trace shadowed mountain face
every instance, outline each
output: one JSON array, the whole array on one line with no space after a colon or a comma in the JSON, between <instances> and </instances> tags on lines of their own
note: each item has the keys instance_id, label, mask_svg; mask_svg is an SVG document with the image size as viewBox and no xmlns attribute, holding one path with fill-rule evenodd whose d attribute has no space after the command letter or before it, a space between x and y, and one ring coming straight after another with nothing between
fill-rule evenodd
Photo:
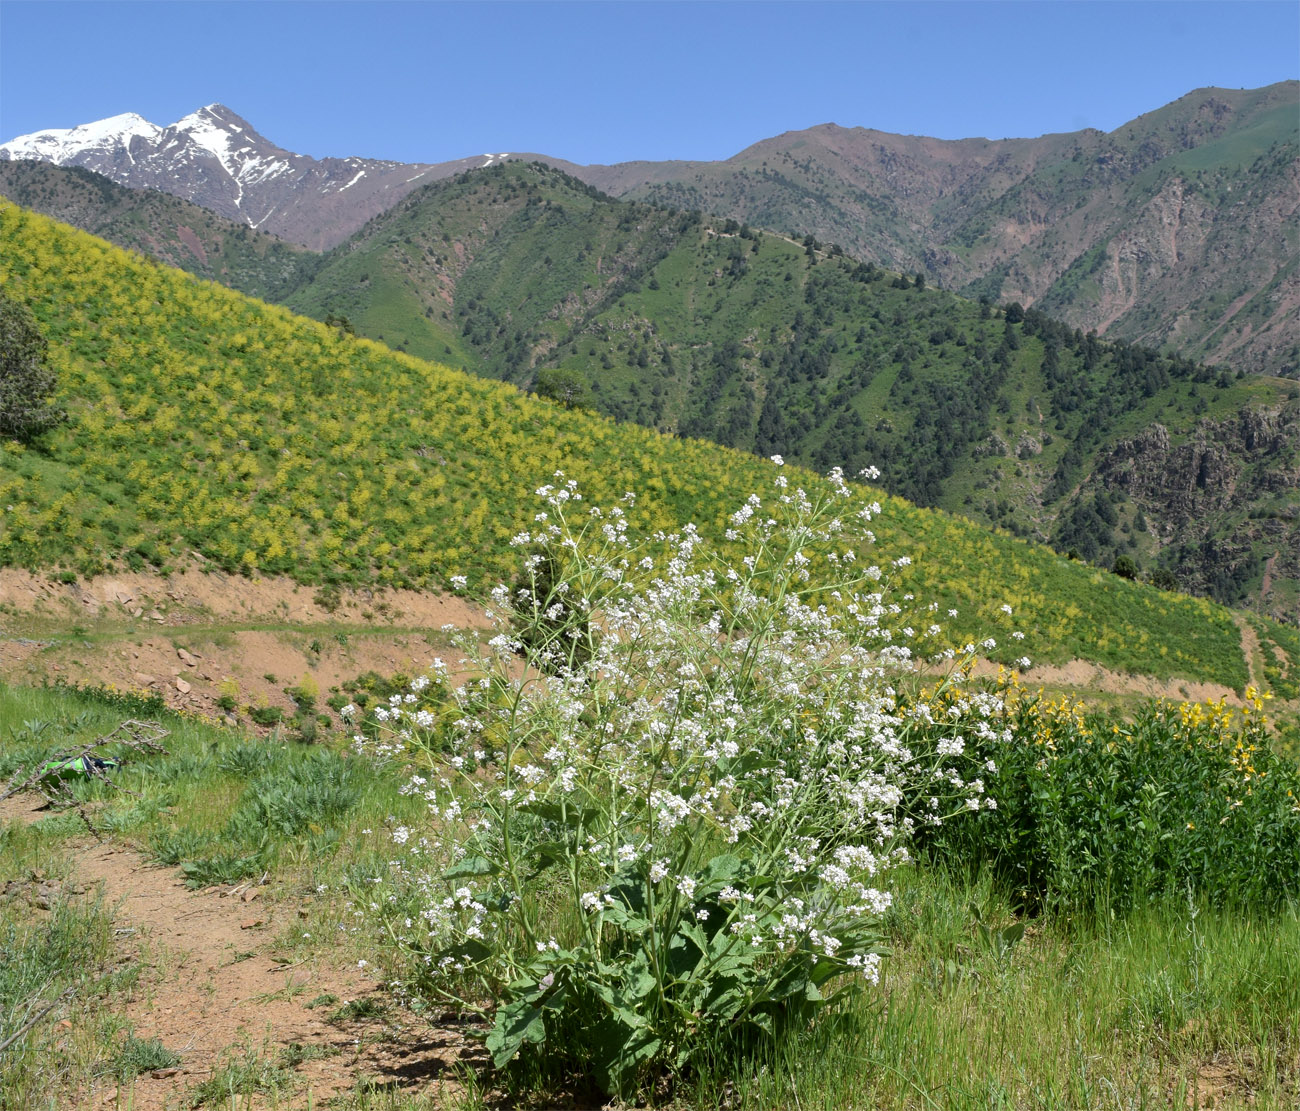
<instances>
[{"instance_id":1,"label":"shadowed mountain face","mask_svg":"<svg viewBox=\"0 0 1300 1111\"><path fill-rule=\"evenodd\" d=\"M1291 377L1300 373L1300 168L1300 83L1290 81L1257 90L1201 89L1108 133L1091 130L1027 139L949 141L828 124L766 139L721 162L639 162L583 167L548 156L541 159L612 195L699 210L780 232L840 244L852 257L926 276L950 290L1039 307L1072 326L1256 373ZM317 250L333 247L418 186L470 169L539 155L496 153L436 164L407 164L360 158L313 159L278 148L227 107L211 105L164 129L131 114L72 129L24 136L0 146L0 159L37 159L93 169L124 185L169 191L227 217Z\"/></svg>"}]
</instances>

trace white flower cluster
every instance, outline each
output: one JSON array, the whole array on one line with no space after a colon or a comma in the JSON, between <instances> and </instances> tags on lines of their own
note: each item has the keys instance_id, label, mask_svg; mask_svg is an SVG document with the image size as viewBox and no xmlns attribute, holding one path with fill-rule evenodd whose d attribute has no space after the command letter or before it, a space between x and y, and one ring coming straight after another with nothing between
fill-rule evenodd
<instances>
[{"instance_id":1,"label":"white flower cluster","mask_svg":"<svg viewBox=\"0 0 1300 1111\"><path fill-rule=\"evenodd\" d=\"M691 527L633 542L623 509L589 509L564 475L537 491L547 507L515 542L529 551L525 583L492 594L498 628L483 659L475 643L458 666L479 676L449 690L446 669L374 712L387 735L360 742L375 751L424 754L428 766L405 789L428 804L427 866L408 864L403 879L423 907L398 930L429 975L474 971L490 983L510 983L550 949L556 927L537 911L536 878L554 866L576 909L563 949L599 954L630 918L664 930L691 929L774 960L808 952L876 982L880 965L862 926L891 905L880 879L903 860L914 825L987 806L981 766L968 767L968 741L996 733L1002 706L997 697L963 689L959 668L940 676L924 671L913 648L941 631L927 619L914 628L888 594L881 568L857 557L874 540L863 526L881 511L834 473L826 493L812 497L780 471L771 507L754 494L728 519L727 541L745 554L726 560ZM465 940L496 942L491 958L466 959ZM399 827L393 837L406 850L416 843L411 830ZM446 692L443 709L424 702L430 691ZM937 612L907 597L911 612Z\"/></svg>"}]
</instances>

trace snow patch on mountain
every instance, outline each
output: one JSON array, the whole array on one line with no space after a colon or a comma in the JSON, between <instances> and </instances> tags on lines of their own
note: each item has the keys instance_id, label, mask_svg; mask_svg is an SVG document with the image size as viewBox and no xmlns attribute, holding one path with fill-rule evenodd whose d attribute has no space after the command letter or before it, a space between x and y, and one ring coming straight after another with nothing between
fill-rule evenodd
<instances>
[{"instance_id":1,"label":"snow patch on mountain","mask_svg":"<svg viewBox=\"0 0 1300 1111\"><path fill-rule=\"evenodd\" d=\"M237 177L242 167L238 154L254 149L249 143L236 147L233 130L241 130L216 119L211 110L211 105L178 120L169 130L185 133L191 141L214 156L231 177Z\"/></svg>"}]
</instances>

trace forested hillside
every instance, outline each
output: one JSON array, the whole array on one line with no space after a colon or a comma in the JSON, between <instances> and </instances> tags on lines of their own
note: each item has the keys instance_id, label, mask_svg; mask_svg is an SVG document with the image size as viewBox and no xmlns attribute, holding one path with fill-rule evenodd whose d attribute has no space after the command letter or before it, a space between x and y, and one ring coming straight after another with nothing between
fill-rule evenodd
<instances>
[{"instance_id":1,"label":"forested hillside","mask_svg":"<svg viewBox=\"0 0 1300 1111\"><path fill-rule=\"evenodd\" d=\"M407 356L157 265L6 203L0 209L0 279L7 294L29 305L46 332L71 422L34 445L6 442L0 461L0 562L86 575L123 563L167 568L197 562L223 573L279 572L324 589L338 582L436 585L459 573L488 582L516 566L509 539L533 517L532 491L560 469L578 481L591 502L610 505L632 490L639 495L630 519L638 531L694 521L717 536L730 512L751 493L767 496L775 475L770 463L714 445L620 424ZM997 654L1059 660L1080 657L1142 674L1210 679L1240 688L1247 679L1238 631L1228 612L1205 601L1144 587L975 525L882 496L877 559L898 561L889 576L912 597L920 630L930 606L957 610L956 635L1001 635ZM819 479L795 469L789 477L816 489ZM1006 638L1015 626L1026 635L1020 643ZM1014 623L998 607L1013 605Z\"/></svg>"},{"instance_id":2,"label":"forested hillside","mask_svg":"<svg viewBox=\"0 0 1300 1111\"><path fill-rule=\"evenodd\" d=\"M766 139L721 162L639 162L579 168L579 176L614 195L704 211L799 236L810 234L840 244L855 257L909 272L920 270L947 289L1035 306L1075 327L1256 373L1296 377L1300 363L1300 82L1286 81L1258 89L1201 88L1106 133L1094 129L1022 139L942 140L827 124Z\"/></svg>"},{"instance_id":3,"label":"forested hillside","mask_svg":"<svg viewBox=\"0 0 1300 1111\"><path fill-rule=\"evenodd\" d=\"M1109 569L1121 557L1150 576L1232 603L1251 602L1295 620L1300 566L1300 385L1218 369L1062 326L1039 311L966 300L929 287L923 276L887 272L810 238L796 242L730 222L608 199L555 170L512 163L422 188L328 256L317 275L290 296L289 304L320 317L345 317L357 331L414 354L445 361L641 424L768 455L777 452L814 468L879 466L886 490L1051 544Z\"/></svg>"},{"instance_id":4,"label":"forested hillside","mask_svg":"<svg viewBox=\"0 0 1300 1111\"><path fill-rule=\"evenodd\" d=\"M233 222L191 202L151 189L127 189L98 174L75 166L60 167L39 161L0 161L0 194L21 206L35 210L171 265L264 299L275 300L301 281L319 256L245 224Z\"/></svg>"}]
</instances>

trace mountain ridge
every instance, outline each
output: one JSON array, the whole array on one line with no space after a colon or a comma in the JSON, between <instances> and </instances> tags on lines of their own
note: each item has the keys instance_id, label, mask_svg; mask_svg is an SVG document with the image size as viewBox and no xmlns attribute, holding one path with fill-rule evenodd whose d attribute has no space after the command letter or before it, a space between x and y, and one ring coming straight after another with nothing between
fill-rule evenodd
<instances>
[{"instance_id":1,"label":"mountain ridge","mask_svg":"<svg viewBox=\"0 0 1300 1111\"><path fill-rule=\"evenodd\" d=\"M554 156L518 152L418 165L353 158L317 160L283 151L228 108L213 104L162 130L151 144L135 132L125 146L59 155L126 185L157 187L316 250L335 246L419 185L506 160L541 160L615 196L704 211L798 238L808 234L840 245L855 258L910 272L969 295L1040 306L1073 326L1266 375L1300 376L1300 111L1300 82L1286 81L1255 90L1200 88L1105 133L1093 128L1029 138L949 140L826 124L758 140L727 159L581 166ZM0 159L38 155L38 133L0 146ZM244 147L253 158L227 166Z\"/></svg>"}]
</instances>

